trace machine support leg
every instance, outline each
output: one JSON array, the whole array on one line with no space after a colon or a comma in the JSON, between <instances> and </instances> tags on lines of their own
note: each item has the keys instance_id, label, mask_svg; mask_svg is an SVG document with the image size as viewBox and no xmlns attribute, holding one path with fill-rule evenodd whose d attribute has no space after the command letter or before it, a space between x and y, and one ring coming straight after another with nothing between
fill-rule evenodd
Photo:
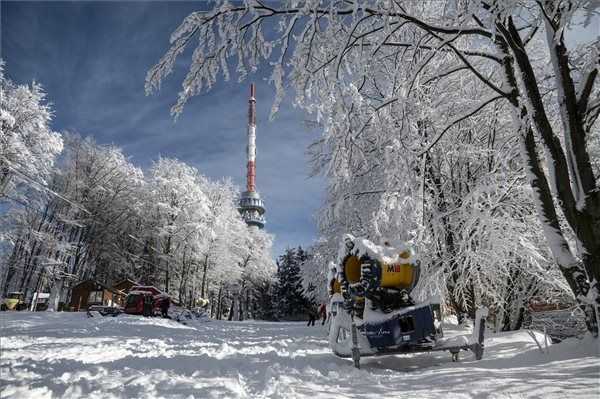
<instances>
[{"instance_id":1,"label":"machine support leg","mask_svg":"<svg viewBox=\"0 0 600 399\"><path fill-rule=\"evenodd\" d=\"M459 353L460 349L456 350L451 350L450 353L451 351L452 362L457 362L459 359Z\"/></svg>"},{"instance_id":2,"label":"machine support leg","mask_svg":"<svg viewBox=\"0 0 600 399\"><path fill-rule=\"evenodd\" d=\"M483 344L484 340L485 326L485 320L483 317L480 321L478 338L478 342L479 344Z\"/></svg>"},{"instance_id":3,"label":"machine support leg","mask_svg":"<svg viewBox=\"0 0 600 399\"><path fill-rule=\"evenodd\" d=\"M351 328L352 342L352 357L354 364L355 368L360 369L360 350L358 344L358 340L356 324L355 325L353 313L351 316L352 318Z\"/></svg>"},{"instance_id":4,"label":"machine support leg","mask_svg":"<svg viewBox=\"0 0 600 399\"><path fill-rule=\"evenodd\" d=\"M485 319L488 313L488 309L484 307L477 310L475 324L473 332L473 337L472 350L475 356L476 360L481 360L484 351L485 327Z\"/></svg>"}]
</instances>

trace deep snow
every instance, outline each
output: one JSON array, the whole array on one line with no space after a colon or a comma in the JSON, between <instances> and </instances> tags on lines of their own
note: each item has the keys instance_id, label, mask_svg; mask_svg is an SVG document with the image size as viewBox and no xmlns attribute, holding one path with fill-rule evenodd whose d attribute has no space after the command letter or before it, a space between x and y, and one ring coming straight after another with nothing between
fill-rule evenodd
<instances>
[{"instance_id":1,"label":"deep snow","mask_svg":"<svg viewBox=\"0 0 600 399\"><path fill-rule=\"evenodd\" d=\"M170 320L130 316L86 318L85 313L17 312L0 312L1 340L0 381L2 398L48 398L52 397L119 398L123 397L142 398L174 397L189 398L455 398L514 398L533 397L556 398L600 398L600 358L597 342L590 338L583 341L573 340L549 347L549 354L542 353L525 331L487 335L484 360L475 361L470 353L462 352L460 363L452 363L448 353L431 353L363 359L363 369L355 370L349 360L337 358L328 351L325 327L305 327L303 323L237 322L194 322L189 327Z\"/></svg>"}]
</instances>

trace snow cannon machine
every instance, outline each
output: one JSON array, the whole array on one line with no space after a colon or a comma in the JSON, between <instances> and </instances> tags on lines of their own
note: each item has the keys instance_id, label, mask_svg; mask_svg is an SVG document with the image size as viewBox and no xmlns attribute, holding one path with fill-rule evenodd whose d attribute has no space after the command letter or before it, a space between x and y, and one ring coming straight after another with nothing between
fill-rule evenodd
<instances>
[{"instance_id":1,"label":"snow cannon machine","mask_svg":"<svg viewBox=\"0 0 600 399\"><path fill-rule=\"evenodd\" d=\"M420 267L407 247L397 248L388 245L378 246L368 240L345 235L339 251L337 265L330 262L328 280L330 297L329 304L332 320L329 332L329 344L335 355L342 357L352 357L356 367L360 367L360 357L418 352L446 350L452 354L452 360L457 361L460 350L471 350L477 360L481 359L483 352L484 331L487 312L485 308L477 310L473 333L468 335L445 338L442 329L442 314L439 300L434 298L418 303L412 298L411 293L419 281Z\"/></svg>"}]
</instances>

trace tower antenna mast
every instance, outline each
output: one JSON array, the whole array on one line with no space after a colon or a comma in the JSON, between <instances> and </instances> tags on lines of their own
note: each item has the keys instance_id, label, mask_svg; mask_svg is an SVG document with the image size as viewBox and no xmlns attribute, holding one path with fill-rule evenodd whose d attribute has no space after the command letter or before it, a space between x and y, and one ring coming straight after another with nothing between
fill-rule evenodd
<instances>
[{"instance_id":1,"label":"tower antenna mast","mask_svg":"<svg viewBox=\"0 0 600 399\"><path fill-rule=\"evenodd\" d=\"M240 197L239 210L243 218L248 225L262 229L266 223L264 216L265 211L264 204L260 196L256 190L256 98L255 85L252 83L250 87L250 95L248 107L247 145L247 157L246 190Z\"/></svg>"}]
</instances>

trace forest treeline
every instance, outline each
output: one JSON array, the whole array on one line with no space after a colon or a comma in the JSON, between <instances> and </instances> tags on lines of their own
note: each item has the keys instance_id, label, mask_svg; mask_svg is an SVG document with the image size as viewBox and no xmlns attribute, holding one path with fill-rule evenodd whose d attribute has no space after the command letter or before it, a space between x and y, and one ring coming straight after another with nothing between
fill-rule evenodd
<instances>
[{"instance_id":1,"label":"forest treeline","mask_svg":"<svg viewBox=\"0 0 600 399\"><path fill-rule=\"evenodd\" d=\"M51 125L52 111L39 84L17 85L0 74L1 101L0 170L1 235L3 254L0 265L2 294L12 291L25 291L30 295L35 291L51 292L63 302L68 299L68 287L82 279L94 279L109 285L125 277L169 292L181 305L194 306L201 297L209 299L215 317L232 314L243 318L252 317L254 298L275 273L275 263L271 255L272 237L264 231L248 228L237 211L238 191L229 180L214 181L204 176L195 168L175 159L158 158L146 172L132 164L119 147L97 144L93 139L76 134L54 132Z\"/></svg>"}]
</instances>

